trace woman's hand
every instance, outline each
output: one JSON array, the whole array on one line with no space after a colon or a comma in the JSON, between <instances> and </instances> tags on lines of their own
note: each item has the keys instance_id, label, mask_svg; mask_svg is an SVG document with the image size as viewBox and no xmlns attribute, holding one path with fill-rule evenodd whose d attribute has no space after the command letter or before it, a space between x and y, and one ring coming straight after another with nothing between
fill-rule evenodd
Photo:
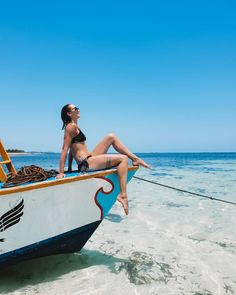
<instances>
[{"instance_id":1,"label":"woman's hand","mask_svg":"<svg viewBox=\"0 0 236 295\"><path fill-rule=\"evenodd\" d=\"M65 174L63 173L59 173L56 177L56 179L61 179L65 177Z\"/></svg>"}]
</instances>

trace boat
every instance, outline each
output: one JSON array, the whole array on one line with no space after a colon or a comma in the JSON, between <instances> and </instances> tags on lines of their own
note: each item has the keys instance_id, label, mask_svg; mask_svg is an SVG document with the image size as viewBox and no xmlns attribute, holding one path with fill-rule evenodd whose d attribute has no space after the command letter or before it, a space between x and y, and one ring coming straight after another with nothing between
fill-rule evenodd
<instances>
[{"instance_id":1,"label":"boat","mask_svg":"<svg viewBox=\"0 0 236 295\"><path fill-rule=\"evenodd\" d=\"M0 164L0 266L7 266L21 261L38 257L56 254L80 251L97 228L106 217L115 202L120 191L117 173L117 169L110 169L82 174L75 172L66 173L65 179L55 179L55 177L51 177L46 180L35 183L26 183L13 187L5 188L3 187L6 180L6 175L2 166L5 164L10 172L14 173L15 169L10 158L0 140L0 150L3 161ZM137 169L136 165L128 167L128 176L127 181L129 182Z\"/></svg>"}]
</instances>

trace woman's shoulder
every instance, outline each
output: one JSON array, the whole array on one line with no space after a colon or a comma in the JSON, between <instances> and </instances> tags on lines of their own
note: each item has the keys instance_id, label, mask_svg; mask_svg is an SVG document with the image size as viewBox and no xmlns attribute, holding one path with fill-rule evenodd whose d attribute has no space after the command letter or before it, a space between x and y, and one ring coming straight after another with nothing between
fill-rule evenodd
<instances>
[{"instance_id":1,"label":"woman's shoulder","mask_svg":"<svg viewBox=\"0 0 236 295\"><path fill-rule=\"evenodd\" d=\"M74 123L70 123L66 125L65 131L71 133L71 132L75 132L78 128L78 126Z\"/></svg>"}]
</instances>

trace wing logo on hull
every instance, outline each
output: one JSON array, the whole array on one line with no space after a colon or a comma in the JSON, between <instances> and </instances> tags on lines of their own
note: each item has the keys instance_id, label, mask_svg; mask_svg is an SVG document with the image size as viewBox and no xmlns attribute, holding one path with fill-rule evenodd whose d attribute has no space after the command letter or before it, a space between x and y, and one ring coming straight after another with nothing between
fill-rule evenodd
<instances>
[{"instance_id":1,"label":"wing logo on hull","mask_svg":"<svg viewBox=\"0 0 236 295\"><path fill-rule=\"evenodd\" d=\"M20 219L24 212L23 211L24 205L24 201L23 199L18 203L20 204L15 205L12 209L3 214L0 218L0 232L2 232L6 230L8 228L16 224L20 221ZM0 242L4 242L4 239L0 238Z\"/></svg>"}]
</instances>

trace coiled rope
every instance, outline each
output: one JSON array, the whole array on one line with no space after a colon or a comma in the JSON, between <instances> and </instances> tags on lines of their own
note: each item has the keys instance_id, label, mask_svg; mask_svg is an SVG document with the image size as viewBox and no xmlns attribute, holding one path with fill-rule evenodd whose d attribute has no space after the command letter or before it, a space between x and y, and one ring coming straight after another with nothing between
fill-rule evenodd
<instances>
[{"instance_id":1,"label":"coiled rope","mask_svg":"<svg viewBox=\"0 0 236 295\"><path fill-rule=\"evenodd\" d=\"M141 177L133 176L133 178L140 180L157 185L167 188L171 189L185 193L187 193L195 196L202 197L208 199L213 200L230 204L235 205L236 205L236 203L234 202L222 199L213 197L212 196L208 196L201 194L185 190L181 189L171 186L167 185L157 182L142 178Z\"/></svg>"},{"instance_id":2,"label":"coiled rope","mask_svg":"<svg viewBox=\"0 0 236 295\"><path fill-rule=\"evenodd\" d=\"M2 187L4 188L17 186L28 182L32 183L36 182L43 181L51 177L55 177L58 173L57 171L52 169L47 171L40 167L35 165L31 165L29 166L25 166L21 168L21 169L17 171L17 174L11 173L10 172L7 176L7 180Z\"/></svg>"}]
</instances>

